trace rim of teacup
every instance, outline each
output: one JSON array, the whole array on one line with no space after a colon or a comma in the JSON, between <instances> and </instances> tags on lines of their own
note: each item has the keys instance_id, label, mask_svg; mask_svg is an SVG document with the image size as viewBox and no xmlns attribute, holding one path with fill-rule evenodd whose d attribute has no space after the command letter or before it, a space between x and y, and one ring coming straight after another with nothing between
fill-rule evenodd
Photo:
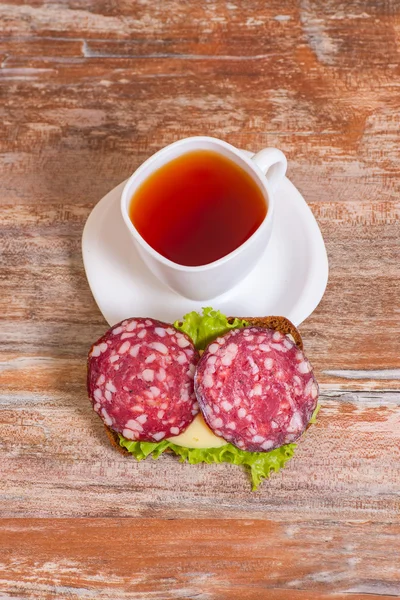
<instances>
[{"instance_id":1,"label":"rim of teacup","mask_svg":"<svg viewBox=\"0 0 400 600\"><path fill-rule=\"evenodd\" d=\"M134 172L125 183L121 196L121 212L126 226L138 244L150 255L164 265L181 272L199 272L213 269L227 263L243 251L261 236L273 218L274 208L274 200L267 177L256 163L242 151L225 141L209 136L193 136L176 141L161 149L144 161ZM241 166L256 181L263 194L267 207L266 215L256 231L242 244L226 255L212 262L196 266L188 266L177 263L165 257L153 248L141 235L132 222L129 215L129 205L136 190L143 182L145 178L164 165L189 151L207 149L214 150L215 147L225 150L221 154L230 158L235 157L235 162ZM199 146L196 148L184 148L194 144ZM164 160L170 155L170 159Z\"/></svg>"}]
</instances>

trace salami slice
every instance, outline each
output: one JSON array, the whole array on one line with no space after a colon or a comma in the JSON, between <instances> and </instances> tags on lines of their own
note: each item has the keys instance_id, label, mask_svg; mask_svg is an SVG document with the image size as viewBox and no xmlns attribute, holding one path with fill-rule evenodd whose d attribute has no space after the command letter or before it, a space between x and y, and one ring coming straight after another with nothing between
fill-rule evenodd
<instances>
[{"instance_id":1,"label":"salami slice","mask_svg":"<svg viewBox=\"0 0 400 600\"><path fill-rule=\"evenodd\" d=\"M257 327L249 327L231 331L208 346L201 358L195 374L195 387L197 398L206 421L215 434L222 437L236 446L247 451L268 451L296 440L304 431L317 404L318 388L311 366L304 354L288 337L274 330Z\"/></svg>"},{"instance_id":2,"label":"salami slice","mask_svg":"<svg viewBox=\"0 0 400 600\"><path fill-rule=\"evenodd\" d=\"M194 391L193 379L199 356L190 338L169 325L152 319L132 318L119 323L112 328L91 347L88 360L88 392L94 408L107 426L131 440L150 441L154 442L182 433L192 421L199 410Z\"/></svg>"}]
</instances>

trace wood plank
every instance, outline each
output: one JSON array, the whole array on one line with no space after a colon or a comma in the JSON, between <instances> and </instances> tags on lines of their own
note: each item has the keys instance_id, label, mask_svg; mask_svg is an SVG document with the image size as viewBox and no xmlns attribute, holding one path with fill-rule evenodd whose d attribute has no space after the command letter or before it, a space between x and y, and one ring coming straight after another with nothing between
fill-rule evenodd
<instances>
[{"instance_id":1,"label":"wood plank","mask_svg":"<svg viewBox=\"0 0 400 600\"><path fill-rule=\"evenodd\" d=\"M331 3L323 7L311 1L301 5L244 2L238 11L229 4L192 7L165 1L148 15L148 6L125 6L123 12L93 1L81 8L67 2L56 9L38 2L33 6L13 2L2 9L5 63L0 75L12 94L18 93L25 110L7 106L7 113L14 118L5 121L4 160L0 174L6 191L2 200L28 201L33 195L51 201L56 197L71 201L83 196L93 202L114 185L126 177L150 152L184 135L208 132L224 137L233 143L251 149L276 144L290 156L290 176L312 202L320 201L321 193L331 200L389 200L397 197L399 190L397 171L399 139L398 56L396 45L399 35L398 15L389 3L378 7L355 2L351 14ZM58 43L82 44L81 57L59 55ZM20 56L24 41L33 48ZM49 40L55 47L52 56L47 45ZM22 43L12 43L17 31ZM17 187L11 184L21 174Z\"/></svg>"},{"instance_id":2,"label":"wood plank","mask_svg":"<svg viewBox=\"0 0 400 600\"><path fill-rule=\"evenodd\" d=\"M311 518L299 524L282 524L271 521L187 520L143 519L113 519L56 520L14 519L1 521L0 538L2 557L0 565L0 585L6 594L3 598L59 598L144 599L255 600L259 598L306 600L345 599L372 600L400 596L400 568L397 560L400 550L400 529L398 524L369 524L354 522L328 524Z\"/></svg>"},{"instance_id":3,"label":"wood plank","mask_svg":"<svg viewBox=\"0 0 400 600\"><path fill-rule=\"evenodd\" d=\"M400 477L400 417L398 393L350 393L322 396L322 406L317 425L313 426L299 444L296 455L280 473L274 475L256 492L251 492L249 478L242 468L232 465L182 465L173 456L163 456L158 461L148 460L138 463L132 458L122 456L110 446L100 421L92 411L85 390L84 364L62 360L33 361L16 359L21 362L21 382L19 391L8 372L3 380L11 389L0 397L0 439L2 450L2 482L0 516L64 517L69 516L155 516L207 518L211 516L299 521L309 518L332 520L349 519L397 521L400 507L398 492ZM29 379L31 383L29 391L24 391Z\"/></svg>"},{"instance_id":4,"label":"wood plank","mask_svg":"<svg viewBox=\"0 0 400 600\"><path fill-rule=\"evenodd\" d=\"M349 202L335 203L322 201L311 205L327 242L330 265L330 277L326 293L318 309L301 327L307 352L316 369L317 376L324 390L334 389L400 389L400 321L398 317L398 298L400 294L400 205L397 201L388 203ZM39 209L22 204L15 209L13 205L5 205L2 212L3 218L0 230L3 252L0 258L0 273L3 278L0 306L3 323L0 338L0 350L4 353L3 362L8 361L8 354L19 351L39 359L58 347L57 352L85 361L86 351L107 327L96 307L85 279L80 254L80 236L90 207L80 204L46 204ZM386 265L382 271L382 259Z\"/></svg>"}]
</instances>

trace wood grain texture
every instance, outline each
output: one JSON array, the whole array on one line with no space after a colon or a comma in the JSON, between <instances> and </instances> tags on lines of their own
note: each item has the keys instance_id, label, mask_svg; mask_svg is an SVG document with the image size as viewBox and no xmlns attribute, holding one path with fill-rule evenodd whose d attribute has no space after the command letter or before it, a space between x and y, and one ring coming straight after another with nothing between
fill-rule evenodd
<instances>
[{"instance_id":1,"label":"wood grain texture","mask_svg":"<svg viewBox=\"0 0 400 600\"><path fill-rule=\"evenodd\" d=\"M100 420L94 415L79 386L68 390L62 379L72 362L61 359L57 361L38 361L32 366L37 375L28 377L36 388L27 395L13 390L2 402L0 437L3 445L1 509L3 516L156 516L205 518L211 516L299 521L309 518L310 512L318 519L360 519L378 521L397 520L400 508L399 490L400 470L400 422L399 395L393 392L377 393L365 392L324 395L318 424L311 428L299 445L296 456L281 473L275 474L255 493L251 492L249 476L240 466L180 464L173 456L163 456L157 461L149 460L139 463L116 452L109 443ZM49 381L59 376L59 390L48 391ZM73 372L78 374L84 370L77 362ZM31 372L26 361L25 366L27 373Z\"/></svg>"},{"instance_id":2,"label":"wood grain texture","mask_svg":"<svg viewBox=\"0 0 400 600\"><path fill-rule=\"evenodd\" d=\"M0 515L0 598L105 598L294 599L399 597L400 405L400 7L395 1L239 0L208 2L93 0L31 1L9 0L0 4ZM330 283L319 307L300 329L322 388L319 423L302 439L294 460L253 494L241 468L225 465L181 465L171 456L138 464L113 452L85 394L85 358L88 347L107 328L86 283L79 247L83 225L95 203L153 152L178 138L209 133L250 151L277 145L289 158L289 177L307 199L325 237L330 263Z\"/></svg>"},{"instance_id":3,"label":"wood grain texture","mask_svg":"<svg viewBox=\"0 0 400 600\"><path fill-rule=\"evenodd\" d=\"M120 519L48 520L4 519L0 532L0 541L3 552L0 564L0 585L8 585L9 597L47 598L116 598L168 600L183 599L214 600L255 600L259 598L306 600L349 597L367 600L397 596L400 592L400 566L394 566L400 551L400 531L398 525L349 523L319 524L311 520L294 525L247 520L234 523L229 520L142 520ZM367 528L369 535L369 543L364 535ZM371 543L376 550L371 553Z\"/></svg>"}]
</instances>

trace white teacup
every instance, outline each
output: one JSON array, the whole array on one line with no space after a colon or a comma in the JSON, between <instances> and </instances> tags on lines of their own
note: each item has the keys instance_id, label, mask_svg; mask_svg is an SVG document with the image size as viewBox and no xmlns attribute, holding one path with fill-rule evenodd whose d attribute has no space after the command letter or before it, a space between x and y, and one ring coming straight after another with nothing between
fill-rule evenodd
<instances>
[{"instance_id":1,"label":"white teacup","mask_svg":"<svg viewBox=\"0 0 400 600\"><path fill-rule=\"evenodd\" d=\"M150 270L165 284L183 296L195 300L209 300L229 290L241 281L255 266L265 250L271 236L274 214L274 198L273 193L286 173L287 161L285 156L280 150L273 148L263 149L250 159L236 148L228 143L212 137L200 136L183 139L162 149L145 161L126 182L121 199L121 209L123 218L141 257ZM176 263L166 258L151 247L138 232L129 217L129 208L131 200L139 186L155 171L177 157L196 150L208 150L218 153L234 162L253 178L261 191L267 207L267 213L259 228L240 246L225 256L211 263L199 266L187 266Z\"/></svg>"}]
</instances>

